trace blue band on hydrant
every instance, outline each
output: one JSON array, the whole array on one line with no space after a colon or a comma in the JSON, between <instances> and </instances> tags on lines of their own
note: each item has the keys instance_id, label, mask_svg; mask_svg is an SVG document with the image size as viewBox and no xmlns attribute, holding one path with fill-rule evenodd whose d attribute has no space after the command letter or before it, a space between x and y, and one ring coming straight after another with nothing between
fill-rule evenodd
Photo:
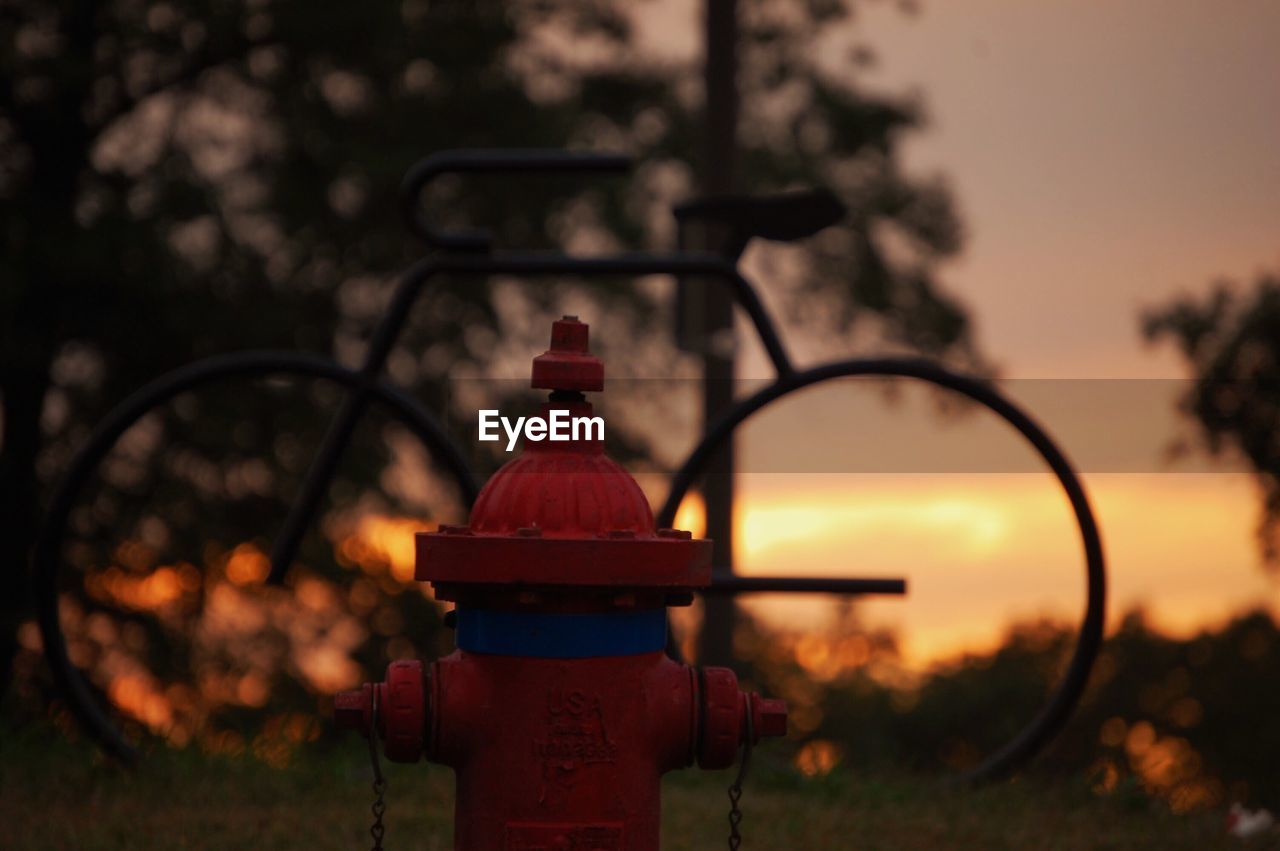
<instances>
[{"instance_id":1,"label":"blue band on hydrant","mask_svg":"<svg viewBox=\"0 0 1280 851\"><path fill-rule=\"evenodd\" d=\"M552 613L485 610L458 607L456 623L456 647L470 652L528 657L571 658L630 655L662 650L666 646L667 632L666 609L613 613Z\"/></svg>"}]
</instances>

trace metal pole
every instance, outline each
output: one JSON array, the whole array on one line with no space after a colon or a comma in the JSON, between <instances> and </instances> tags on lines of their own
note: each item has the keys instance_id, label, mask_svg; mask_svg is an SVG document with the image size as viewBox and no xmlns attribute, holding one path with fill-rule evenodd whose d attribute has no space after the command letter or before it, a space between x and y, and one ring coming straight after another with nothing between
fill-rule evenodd
<instances>
[{"instance_id":1,"label":"metal pole","mask_svg":"<svg viewBox=\"0 0 1280 851\"><path fill-rule=\"evenodd\" d=\"M702 191L707 197L732 193L735 183L738 109L737 74L737 0L707 0L705 24L705 129L701 171L703 179ZM704 430L732 405L735 356L732 301L718 288L701 287L702 311L701 346L704 370L703 414ZM733 445L730 441L711 463L704 483L707 535L715 541L714 564L718 575L733 576ZM734 605L730 597L713 596L704 599L704 617L700 636L699 657L700 664L729 665L733 658ZM703 239L723 239L723 235L706 233ZM716 243L708 241L703 246L714 249Z\"/></svg>"}]
</instances>

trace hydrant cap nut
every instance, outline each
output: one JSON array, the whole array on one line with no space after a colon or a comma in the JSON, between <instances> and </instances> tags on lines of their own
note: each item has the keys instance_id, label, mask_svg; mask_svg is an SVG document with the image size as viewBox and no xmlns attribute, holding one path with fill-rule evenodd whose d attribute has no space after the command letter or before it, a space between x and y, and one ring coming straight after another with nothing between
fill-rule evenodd
<instances>
[{"instance_id":1,"label":"hydrant cap nut","mask_svg":"<svg viewBox=\"0 0 1280 851\"><path fill-rule=\"evenodd\" d=\"M604 371L602 362L590 353L588 346L589 327L574 317L567 316L554 322L549 349L534 359L531 384L532 388L565 391L599 391L603 389Z\"/></svg>"}]
</instances>

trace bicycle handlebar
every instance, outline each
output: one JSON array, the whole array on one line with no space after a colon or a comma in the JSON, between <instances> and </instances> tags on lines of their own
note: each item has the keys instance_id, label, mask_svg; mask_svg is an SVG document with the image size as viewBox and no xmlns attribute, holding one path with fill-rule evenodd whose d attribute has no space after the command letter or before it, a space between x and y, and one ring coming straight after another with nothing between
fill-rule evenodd
<instances>
[{"instance_id":1,"label":"bicycle handlebar","mask_svg":"<svg viewBox=\"0 0 1280 851\"><path fill-rule=\"evenodd\" d=\"M633 166L630 156L624 154L552 149L495 149L487 150L460 149L440 152L427 157L412 166L402 182L400 191L402 212L410 231L434 247L453 251L488 252L492 247L492 234L484 229L450 232L438 230L429 224L421 213L420 198L425 186L439 176L445 174L555 173L560 174L589 173L625 173Z\"/></svg>"}]
</instances>

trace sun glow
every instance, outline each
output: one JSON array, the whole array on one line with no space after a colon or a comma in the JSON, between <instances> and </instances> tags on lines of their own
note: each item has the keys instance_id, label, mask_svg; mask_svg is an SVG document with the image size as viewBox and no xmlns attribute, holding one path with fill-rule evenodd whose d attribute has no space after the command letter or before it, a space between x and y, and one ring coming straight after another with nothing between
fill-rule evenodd
<instances>
[{"instance_id":1,"label":"sun glow","mask_svg":"<svg viewBox=\"0 0 1280 851\"><path fill-rule=\"evenodd\" d=\"M737 519L735 534L740 542L740 551L747 560L776 558L782 549L791 554L797 550L831 550L835 541L842 539L864 539L874 551L876 539L914 538L925 548L930 537L945 537L951 553L967 558L977 558L994 552L1008 536L1010 515L988 500L964 500L951 496L917 499L867 494L838 502L801 496L793 499L746 504Z\"/></svg>"},{"instance_id":2,"label":"sun glow","mask_svg":"<svg viewBox=\"0 0 1280 851\"><path fill-rule=\"evenodd\" d=\"M910 583L906 598L862 598L856 610L867 628L884 627L898 632L904 661L919 667L966 650L990 650L1002 640L1008 622L1046 617L1077 623L1084 604L1083 555L1069 505L1050 477L1032 474L840 475L804 474L740 475L735 526L735 568L742 575L902 576ZM1256 488L1245 474L1094 474L1086 479L1108 560L1108 612L1112 623L1126 611L1142 606L1156 627L1177 634L1216 624L1247 608L1277 604L1276 581L1262 570L1252 534L1257 510ZM806 623L819 630L835 609L829 597L742 597L744 607L778 627ZM701 532L702 503L692 494L681 507L676 524Z\"/></svg>"},{"instance_id":3,"label":"sun glow","mask_svg":"<svg viewBox=\"0 0 1280 851\"><path fill-rule=\"evenodd\" d=\"M369 573L388 571L397 582L413 582L415 563L415 533L435 530L436 524L409 517L401 517L379 514L364 514L355 521L353 528L340 539L336 549L339 558Z\"/></svg>"}]
</instances>

